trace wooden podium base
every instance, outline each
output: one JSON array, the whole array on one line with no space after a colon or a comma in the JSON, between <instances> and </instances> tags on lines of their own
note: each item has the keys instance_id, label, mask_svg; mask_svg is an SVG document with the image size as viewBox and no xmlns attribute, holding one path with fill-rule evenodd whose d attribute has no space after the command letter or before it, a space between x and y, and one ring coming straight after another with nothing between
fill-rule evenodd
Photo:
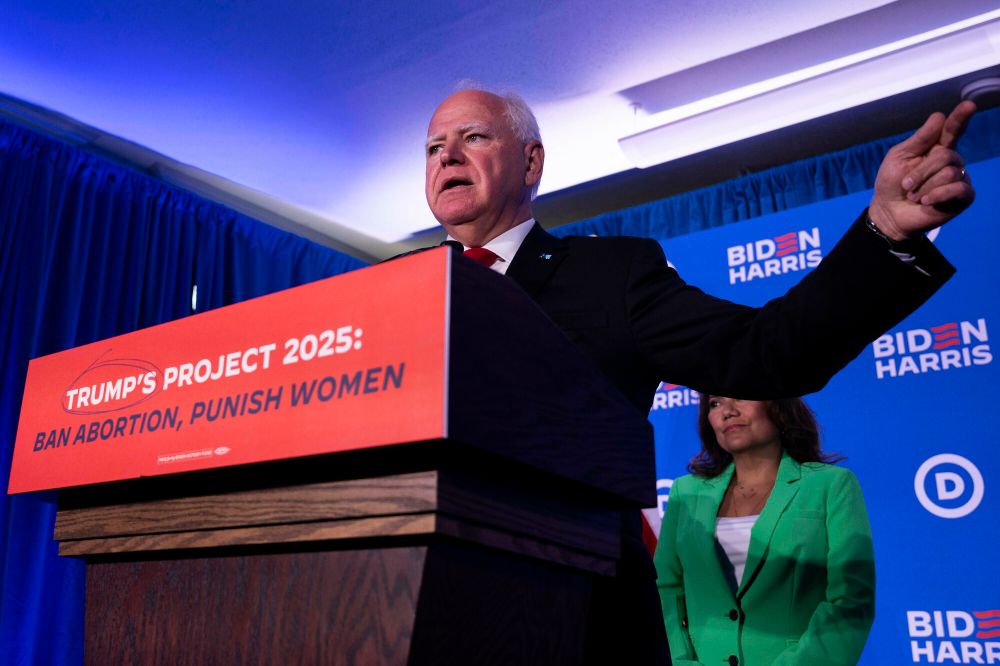
<instances>
[{"instance_id":1,"label":"wooden podium base","mask_svg":"<svg viewBox=\"0 0 1000 666\"><path fill-rule=\"evenodd\" d=\"M145 492L128 500L120 490L64 498L55 529L62 555L87 557L85 661L89 664L218 664L447 665L580 664L583 660L586 622L594 579L614 574L620 535L619 512L598 508L561 485L535 480L527 472L496 468L494 475L438 470L264 488L214 488L218 492L177 497Z\"/></svg>"},{"instance_id":2,"label":"wooden podium base","mask_svg":"<svg viewBox=\"0 0 1000 666\"><path fill-rule=\"evenodd\" d=\"M590 577L584 572L472 545L444 542L428 545L368 549L235 555L143 561L91 563L88 567L85 659L87 664L218 664L447 665L581 664L583 657L583 634L591 587Z\"/></svg>"}]
</instances>

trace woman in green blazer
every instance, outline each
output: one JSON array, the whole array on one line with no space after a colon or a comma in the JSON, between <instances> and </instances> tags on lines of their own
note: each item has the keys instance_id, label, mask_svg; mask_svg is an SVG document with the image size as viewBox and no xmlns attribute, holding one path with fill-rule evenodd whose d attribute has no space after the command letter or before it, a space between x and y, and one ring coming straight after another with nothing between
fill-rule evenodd
<instances>
[{"instance_id":1,"label":"woman in green blazer","mask_svg":"<svg viewBox=\"0 0 1000 666\"><path fill-rule=\"evenodd\" d=\"M759 402L704 395L698 419L703 451L689 463L690 474L677 479L671 488L655 558L663 615L674 665L761 666L799 664L813 666L857 664L874 618L874 561L870 528L860 486L851 471L828 464L832 459L821 452L815 418L801 399Z\"/></svg>"}]
</instances>

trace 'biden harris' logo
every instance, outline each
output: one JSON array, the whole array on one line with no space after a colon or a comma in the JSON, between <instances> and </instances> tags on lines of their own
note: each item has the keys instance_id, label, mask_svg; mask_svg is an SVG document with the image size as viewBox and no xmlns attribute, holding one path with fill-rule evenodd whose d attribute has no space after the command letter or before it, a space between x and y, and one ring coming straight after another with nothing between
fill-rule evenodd
<instances>
[{"instance_id":1,"label":"'biden harris' logo","mask_svg":"<svg viewBox=\"0 0 1000 666\"><path fill-rule=\"evenodd\" d=\"M822 254L819 228L813 227L812 229L800 230L728 247L726 254L730 285L806 270L816 267L822 259Z\"/></svg>"},{"instance_id":2,"label":"'biden harris' logo","mask_svg":"<svg viewBox=\"0 0 1000 666\"><path fill-rule=\"evenodd\" d=\"M916 328L888 333L875 340L871 346L874 354L876 377L880 380L991 364L993 359L986 318L978 318L973 320L955 320L924 328Z\"/></svg>"}]
</instances>

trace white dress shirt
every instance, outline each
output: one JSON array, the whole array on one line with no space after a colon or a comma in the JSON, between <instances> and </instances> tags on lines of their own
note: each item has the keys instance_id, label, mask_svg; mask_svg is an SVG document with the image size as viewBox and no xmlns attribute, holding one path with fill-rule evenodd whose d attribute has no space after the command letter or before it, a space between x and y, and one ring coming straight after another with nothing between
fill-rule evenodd
<instances>
[{"instance_id":1,"label":"white dress shirt","mask_svg":"<svg viewBox=\"0 0 1000 666\"><path fill-rule=\"evenodd\" d=\"M486 243L483 247L493 252L499 258L489 268L501 274L505 274L510 263L513 259L525 238L536 222L533 218L529 218ZM457 240L449 235L447 240ZM468 246L463 245L463 249L468 250Z\"/></svg>"},{"instance_id":2,"label":"white dress shirt","mask_svg":"<svg viewBox=\"0 0 1000 666\"><path fill-rule=\"evenodd\" d=\"M735 581L737 587L741 584L747 559L752 528L759 515L736 517L718 517L716 521L716 540L724 552L733 570Z\"/></svg>"}]
</instances>

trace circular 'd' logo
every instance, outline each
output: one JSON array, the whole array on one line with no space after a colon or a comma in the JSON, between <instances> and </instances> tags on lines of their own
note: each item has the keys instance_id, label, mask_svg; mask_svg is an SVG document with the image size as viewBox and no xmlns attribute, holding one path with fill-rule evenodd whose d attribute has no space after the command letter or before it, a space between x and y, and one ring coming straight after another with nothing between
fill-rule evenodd
<instances>
[{"instance_id":1,"label":"circular 'd' logo","mask_svg":"<svg viewBox=\"0 0 1000 666\"><path fill-rule=\"evenodd\" d=\"M914 481L914 489L918 500L925 509L936 516L950 519L961 518L971 513L979 506L984 494L984 480L978 468L969 460L956 454L939 454L928 459L918 468Z\"/></svg>"}]
</instances>

